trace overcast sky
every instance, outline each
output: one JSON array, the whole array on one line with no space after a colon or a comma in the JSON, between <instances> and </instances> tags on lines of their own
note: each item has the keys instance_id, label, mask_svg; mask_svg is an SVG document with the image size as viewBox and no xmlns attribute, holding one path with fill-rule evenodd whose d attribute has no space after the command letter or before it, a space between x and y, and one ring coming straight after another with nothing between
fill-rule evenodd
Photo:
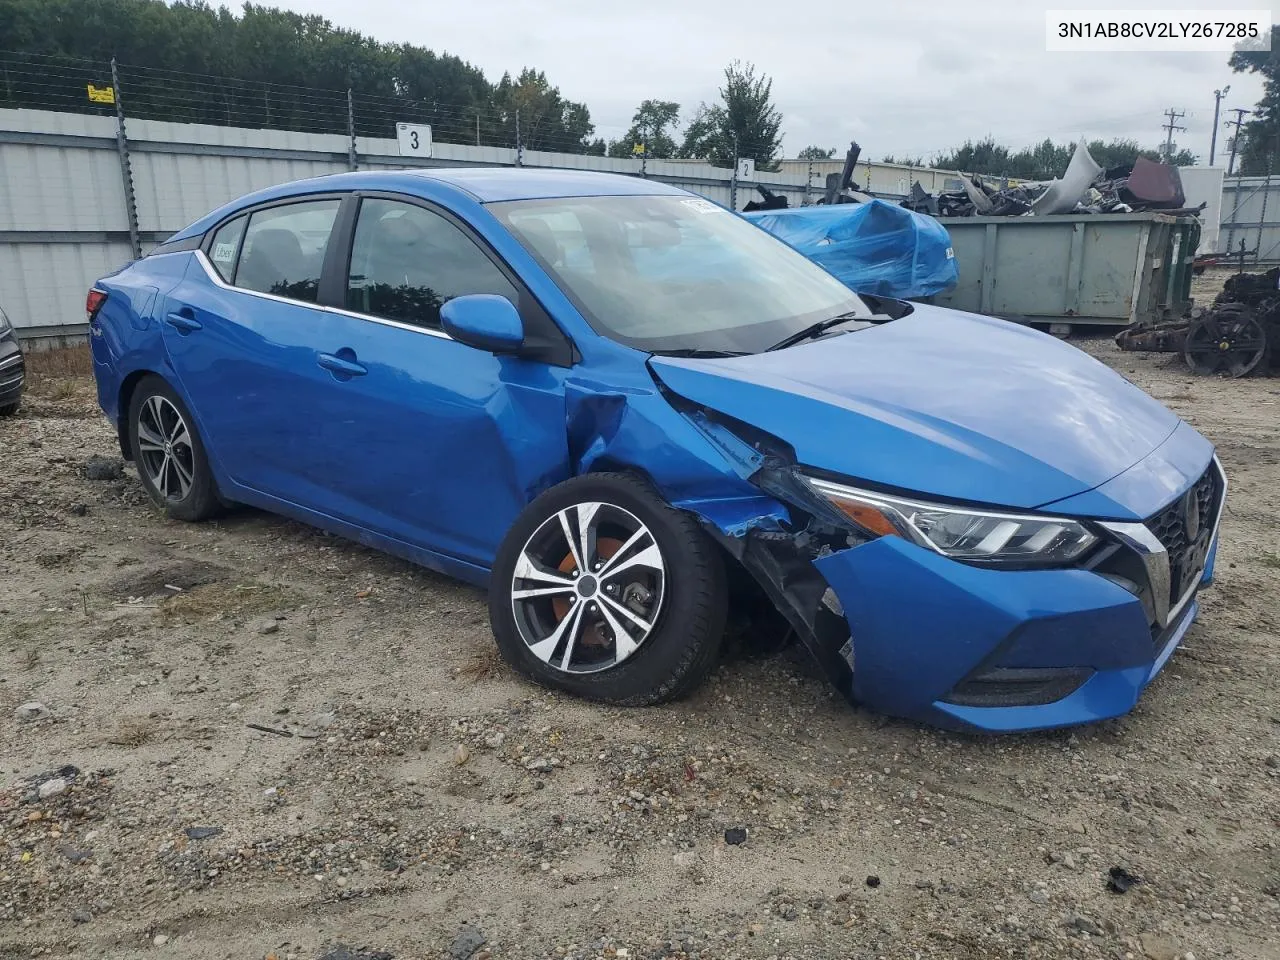
<instances>
[{"instance_id":1,"label":"overcast sky","mask_svg":"<svg viewBox=\"0 0 1280 960\"><path fill-rule=\"evenodd\" d=\"M1038 3L1033 0L879 0L790 3L779 0L473 0L469 3L392 0L273 0L278 6L315 13L384 41L409 42L456 55L483 69L491 81L527 65L542 69L567 98L587 103L600 136L617 137L626 130L635 107L645 97L678 101L687 117L701 100L714 101L727 62L747 59L772 77L774 100L783 114L784 146L789 157L809 143L843 148L855 138L873 160L888 154L930 156L947 148L989 134L1012 147L1044 139L1132 137L1152 147L1164 138L1162 111L1171 107L1187 113L1174 140L1207 160L1216 89L1231 85L1222 107L1253 107L1262 92L1259 77L1230 73L1225 53L1104 54L1046 53L1044 11L1068 6L1067 2ZM1199 0L1199 10L1227 6L1277 9L1277 0ZM1187 3L1126 0L1125 8L1192 7ZM1080 7L1118 6L1085 0ZM1219 165L1225 137L1219 132Z\"/></svg>"}]
</instances>

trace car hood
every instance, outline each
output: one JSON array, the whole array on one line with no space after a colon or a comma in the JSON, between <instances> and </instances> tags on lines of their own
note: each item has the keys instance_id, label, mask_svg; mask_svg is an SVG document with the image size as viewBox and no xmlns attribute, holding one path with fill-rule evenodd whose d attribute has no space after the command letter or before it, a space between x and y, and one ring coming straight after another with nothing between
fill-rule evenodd
<instances>
[{"instance_id":1,"label":"car hood","mask_svg":"<svg viewBox=\"0 0 1280 960\"><path fill-rule=\"evenodd\" d=\"M651 370L675 394L775 435L793 446L799 463L870 483L950 499L1028 509L1088 491L1132 467L1168 439L1180 422L1172 412L1106 366L1071 345L1018 324L925 305L914 305L913 313L895 321L769 353L721 359L650 358Z\"/></svg>"}]
</instances>

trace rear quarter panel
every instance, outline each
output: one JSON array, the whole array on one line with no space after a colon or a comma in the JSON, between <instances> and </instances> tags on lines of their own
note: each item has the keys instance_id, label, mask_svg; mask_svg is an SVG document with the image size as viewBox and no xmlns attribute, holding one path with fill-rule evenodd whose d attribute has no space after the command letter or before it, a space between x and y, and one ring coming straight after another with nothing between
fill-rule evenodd
<instances>
[{"instance_id":1,"label":"rear quarter panel","mask_svg":"<svg viewBox=\"0 0 1280 960\"><path fill-rule=\"evenodd\" d=\"M180 283L190 263L191 255L185 252L144 258L97 282L94 286L109 295L90 326L91 346L100 407L118 426L127 411L122 408L122 390L133 376L146 372L156 372L171 382L175 381L164 350L160 327L164 313L169 307L168 294Z\"/></svg>"}]
</instances>

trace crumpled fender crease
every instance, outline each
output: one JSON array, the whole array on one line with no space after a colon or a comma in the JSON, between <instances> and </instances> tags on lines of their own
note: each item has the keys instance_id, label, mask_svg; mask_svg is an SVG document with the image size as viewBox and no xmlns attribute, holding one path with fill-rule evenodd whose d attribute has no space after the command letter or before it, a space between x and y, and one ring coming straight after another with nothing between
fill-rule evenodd
<instances>
[{"instance_id":1,"label":"crumpled fender crease","mask_svg":"<svg viewBox=\"0 0 1280 960\"><path fill-rule=\"evenodd\" d=\"M651 390L624 390L571 377L565 383L567 437L571 469L575 476L601 469L635 469L648 477L672 506L690 512L730 537L742 537L751 529L781 530L791 522L787 506L767 496L747 480L763 460L753 448L705 417L691 417L674 411L662 396Z\"/></svg>"},{"instance_id":2,"label":"crumpled fender crease","mask_svg":"<svg viewBox=\"0 0 1280 960\"><path fill-rule=\"evenodd\" d=\"M499 366L500 384L485 401L483 416L459 425L459 430L491 433L493 437L478 445L491 449L507 450L507 454L490 464L491 469L503 473L503 483L511 492L513 504L527 504L543 492L573 475L565 468L565 437L557 434L555 421L548 416L558 407L559 383L553 375L531 377L527 364L513 358L501 358Z\"/></svg>"}]
</instances>

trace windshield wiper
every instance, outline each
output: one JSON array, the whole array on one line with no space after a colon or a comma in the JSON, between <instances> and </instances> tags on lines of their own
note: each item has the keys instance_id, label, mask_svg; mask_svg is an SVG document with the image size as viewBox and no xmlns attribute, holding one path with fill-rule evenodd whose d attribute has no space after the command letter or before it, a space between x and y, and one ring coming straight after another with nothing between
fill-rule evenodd
<instances>
[{"instance_id":1,"label":"windshield wiper","mask_svg":"<svg viewBox=\"0 0 1280 960\"><path fill-rule=\"evenodd\" d=\"M832 328L848 321L864 319L857 313L845 313L815 323L802 329L767 348L766 352L781 350L807 340L818 338L821 334Z\"/></svg>"},{"instance_id":2,"label":"windshield wiper","mask_svg":"<svg viewBox=\"0 0 1280 960\"><path fill-rule=\"evenodd\" d=\"M749 355L748 352L697 348L682 348L678 349L652 351L655 355L668 357L685 358L720 358L737 357Z\"/></svg>"}]
</instances>

